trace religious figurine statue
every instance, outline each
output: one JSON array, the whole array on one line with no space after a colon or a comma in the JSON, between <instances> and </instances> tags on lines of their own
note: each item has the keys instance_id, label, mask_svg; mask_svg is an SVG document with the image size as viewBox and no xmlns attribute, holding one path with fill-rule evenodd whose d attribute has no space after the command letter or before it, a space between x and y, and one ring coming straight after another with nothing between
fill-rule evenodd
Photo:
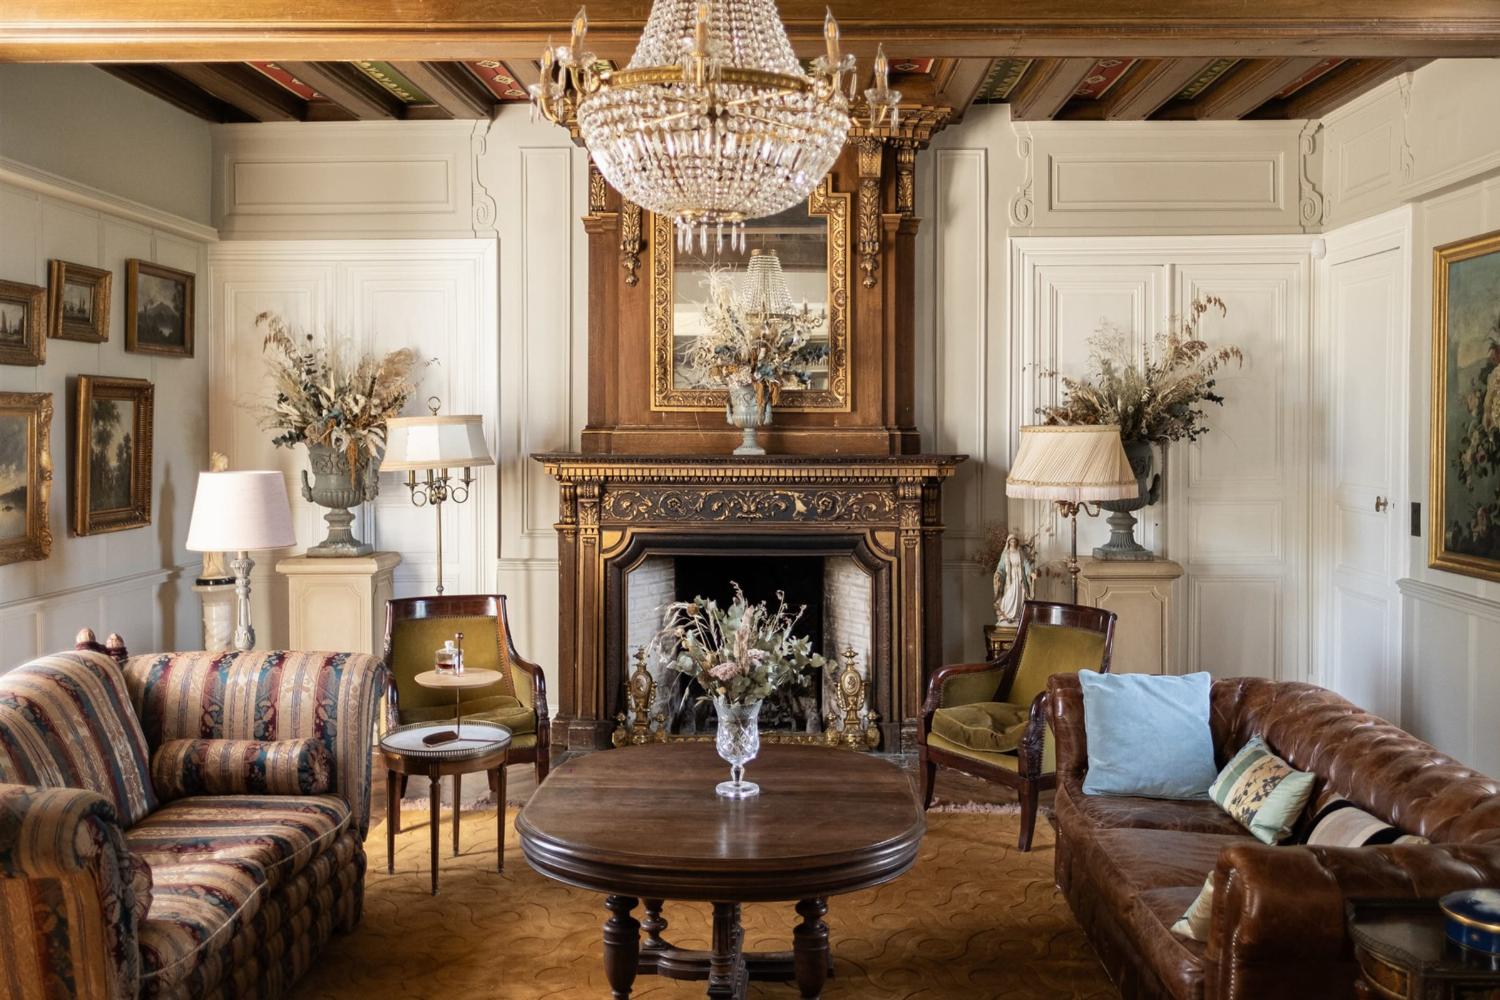
<instances>
[{"instance_id":1,"label":"religious figurine statue","mask_svg":"<svg viewBox=\"0 0 1500 1000\"><path fill-rule=\"evenodd\" d=\"M1024 543L1012 532L1007 537L995 569L993 579L994 603L998 625L1013 626L1019 623L1024 603L1033 596L1038 569L1035 551L1029 543Z\"/></svg>"},{"instance_id":2,"label":"religious figurine statue","mask_svg":"<svg viewBox=\"0 0 1500 1000\"><path fill-rule=\"evenodd\" d=\"M232 582L235 575L229 570L227 554L222 552L203 552L201 572L196 582L201 585L210 585L215 583ZM208 471L215 472L227 471L229 463L226 454L215 451L210 456L210 467Z\"/></svg>"}]
</instances>

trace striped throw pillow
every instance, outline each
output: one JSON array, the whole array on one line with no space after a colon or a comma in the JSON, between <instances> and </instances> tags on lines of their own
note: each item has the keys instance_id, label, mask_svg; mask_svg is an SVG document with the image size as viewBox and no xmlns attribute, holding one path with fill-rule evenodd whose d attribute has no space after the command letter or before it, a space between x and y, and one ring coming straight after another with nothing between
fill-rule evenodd
<instances>
[{"instance_id":1,"label":"striped throw pillow","mask_svg":"<svg viewBox=\"0 0 1500 1000\"><path fill-rule=\"evenodd\" d=\"M1333 797L1316 813L1304 842L1310 846L1345 847L1357 847L1396 844L1429 844L1428 838L1403 832L1341 797Z\"/></svg>"},{"instance_id":2,"label":"striped throw pillow","mask_svg":"<svg viewBox=\"0 0 1500 1000\"><path fill-rule=\"evenodd\" d=\"M1267 844L1276 844L1288 838L1313 789L1315 778L1313 774L1297 771L1270 751L1263 738L1257 736L1249 740L1220 773L1209 789L1209 797L1258 839Z\"/></svg>"},{"instance_id":3,"label":"striped throw pillow","mask_svg":"<svg viewBox=\"0 0 1500 1000\"><path fill-rule=\"evenodd\" d=\"M1213 875L1211 871L1198 895L1181 917L1170 928L1171 932L1181 937L1200 942L1206 942L1211 920L1211 909L1213 894Z\"/></svg>"},{"instance_id":4,"label":"striped throw pillow","mask_svg":"<svg viewBox=\"0 0 1500 1000\"><path fill-rule=\"evenodd\" d=\"M163 802L188 796L249 794L268 795L319 795L332 791L331 761L326 745L318 739L300 739L272 741L199 739L166 741L151 757L151 778L158 796Z\"/></svg>"}]
</instances>

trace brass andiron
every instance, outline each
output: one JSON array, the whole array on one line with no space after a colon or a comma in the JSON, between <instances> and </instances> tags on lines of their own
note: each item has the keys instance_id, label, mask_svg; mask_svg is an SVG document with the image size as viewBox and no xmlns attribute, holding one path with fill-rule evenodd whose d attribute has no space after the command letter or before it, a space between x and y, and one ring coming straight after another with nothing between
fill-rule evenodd
<instances>
[{"instance_id":1,"label":"brass andiron","mask_svg":"<svg viewBox=\"0 0 1500 1000\"><path fill-rule=\"evenodd\" d=\"M627 745L642 745L653 742L662 743L667 742L665 719L662 714L650 715L650 709L655 700L656 684L646 667L646 647L638 647L634 655L635 666L627 682L626 692L628 712L615 715L618 725L612 736L612 744L617 748Z\"/></svg>"},{"instance_id":2,"label":"brass andiron","mask_svg":"<svg viewBox=\"0 0 1500 1000\"><path fill-rule=\"evenodd\" d=\"M843 746L850 749L873 749L878 746L881 738L878 726L879 715L867 707L868 683L855 666L857 655L851 645L847 646L842 655L846 665L838 672L835 683L836 708L826 712L825 742L832 747Z\"/></svg>"}]
</instances>

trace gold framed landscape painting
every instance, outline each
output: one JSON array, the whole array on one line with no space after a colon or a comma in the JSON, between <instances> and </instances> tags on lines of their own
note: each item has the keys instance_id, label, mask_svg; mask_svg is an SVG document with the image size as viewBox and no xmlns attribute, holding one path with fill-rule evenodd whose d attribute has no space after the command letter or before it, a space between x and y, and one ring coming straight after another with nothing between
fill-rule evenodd
<instances>
[{"instance_id":1,"label":"gold framed landscape painting","mask_svg":"<svg viewBox=\"0 0 1500 1000\"><path fill-rule=\"evenodd\" d=\"M194 356L194 306L195 276L191 273L137 259L131 259L127 261L125 347L128 352L188 357Z\"/></svg>"},{"instance_id":2,"label":"gold framed landscape painting","mask_svg":"<svg viewBox=\"0 0 1500 1000\"><path fill-rule=\"evenodd\" d=\"M45 559L49 556L52 540L49 515L52 472L50 437L53 406L51 393L0 392L0 566L20 561Z\"/></svg>"},{"instance_id":3,"label":"gold framed landscape painting","mask_svg":"<svg viewBox=\"0 0 1500 1000\"><path fill-rule=\"evenodd\" d=\"M1434 568L1500 582L1500 231L1435 248L1433 295L1434 311L1429 546L1429 564Z\"/></svg>"},{"instance_id":4,"label":"gold framed landscape painting","mask_svg":"<svg viewBox=\"0 0 1500 1000\"><path fill-rule=\"evenodd\" d=\"M53 259L49 264L50 334L51 338L91 343L104 343L108 339L112 276L109 270Z\"/></svg>"},{"instance_id":5,"label":"gold framed landscape painting","mask_svg":"<svg viewBox=\"0 0 1500 1000\"><path fill-rule=\"evenodd\" d=\"M145 526L151 523L152 491L152 451L154 386L147 380L81 375L77 377L72 439L72 474L70 478L70 500L73 528L77 535L89 535Z\"/></svg>"}]
</instances>

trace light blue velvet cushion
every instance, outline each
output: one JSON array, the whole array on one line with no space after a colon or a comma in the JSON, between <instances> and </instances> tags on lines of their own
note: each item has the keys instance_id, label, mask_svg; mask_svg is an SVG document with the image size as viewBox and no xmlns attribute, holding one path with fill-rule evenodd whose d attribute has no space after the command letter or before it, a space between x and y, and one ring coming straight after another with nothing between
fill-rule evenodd
<instances>
[{"instance_id":1,"label":"light blue velvet cushion","mask_svg":"<svg viewBox=\"0 0 1500 1000\"><path fill-rule=\"evenodd\" d=\"M1164 799L1203 799L1218 775L1209 723L1211 676L1203 672L1181 676L1134 674L1103 674L1088 670L1080 671L1089 762L1082 789L1087 795L1130 795Z\"/></svg>"}]
</instances>

